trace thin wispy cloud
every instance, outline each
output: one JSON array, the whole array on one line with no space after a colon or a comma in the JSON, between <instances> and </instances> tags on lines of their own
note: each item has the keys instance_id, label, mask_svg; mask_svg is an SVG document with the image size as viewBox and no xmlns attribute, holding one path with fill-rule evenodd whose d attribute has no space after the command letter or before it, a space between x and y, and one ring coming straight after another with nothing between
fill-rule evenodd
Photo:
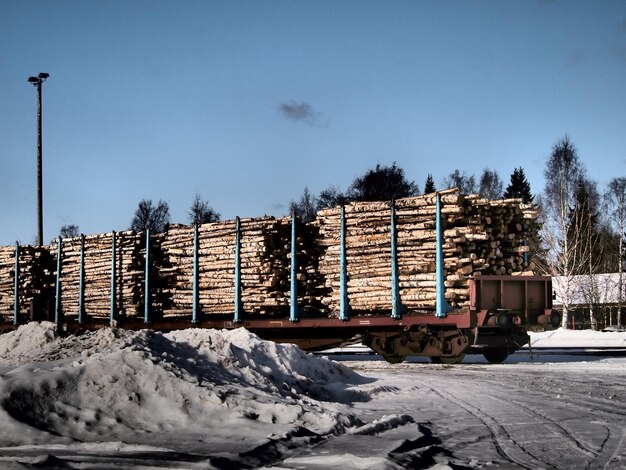
<instances>
[{"instance_id":1,"label":"thin wispy cloud","mask_svg":"<svg viewBox=\"0 0 626 470\"><path fill-rule=\"evenodd\" d=\"M319 113L308 103L303 101L303 102L290 101L281 103L278 107L278 111L286 118L292 120L302 122L315 127L324 127L328 124L323 119L320 113Z\"/></svg>"}]
</instances>

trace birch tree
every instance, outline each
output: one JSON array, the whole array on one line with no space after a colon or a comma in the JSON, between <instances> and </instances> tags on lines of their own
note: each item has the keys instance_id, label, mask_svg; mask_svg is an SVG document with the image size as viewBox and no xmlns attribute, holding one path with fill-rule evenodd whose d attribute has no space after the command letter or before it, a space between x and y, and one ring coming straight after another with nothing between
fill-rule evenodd
<instances>
[{"instance_id":1,"label":"birch tree","mask_svg":"<svg viewBox=\"0 0 626 470\"><path fill-rule=\"evenodd\" d=\"M498 199L502 198L503 194L503 184L501 179L496 170L485 168L480 178L479 187L479 192L485 197L489 199Z\"/></svg>"},{"instance_id":2,"label":"birch tree","mask_svg":"<svg viewBox=\"0 0 626 470\"><path fill-rule=\"evenodd\" d=\"M613 225L618 234L618 251L617 255L618 263L618 301L617 322L620 326L622 322L623 288L624 284L623 273L624 245L624 240L626 229L626 177L618 177L611 180L608 186L604 197L608 207L608 214Z\"/></svg>"},{"instance_id":3,"label":"birch tree","mask_svg":"<svg viewBox=\"0 0 626 470\"><path fill-rule=\"evenodd\" d=\"M476 180L474 175L468 175L464 172L462 172L458 169L456 169L447 176L443 181L442 187L447 188L453 188L457 187L462 194L471 194L476 192Z\"/></svg>"},{"instance_id":4,"label":"birch tree","mask_svg":"<svg viewBox=\"0 0 626 470\"><path fill-rule=\"evenodd\" d=\"M567 135L555 144L549 157L544 171L545 183L544 193L541 199L541 219L542 240L545 245L544 269L548 275L555 276L554 287L561 299L563 306L562 327L567 328L573 297L574 285L573 278L585 268L588 263L588 259L581 259L581 255L584 251L582 245L584 241L581 229L572 222L572 211L575 206L575 201L577 185L584 176L585 171L579 160L577 150Z\"/></svg>"},{"instance_id":5,"label":"birch tree","mask_svg":"<svg viewBox=\"0 0 626 470\"><path fill-rule=\"evenodd\" d=\"M138 205L131 223L130 229L139 232L150 229L152 233L160 233L165 231L169 225L170 221L169 206L165 201L160 200L156 206L154 206L151 200L143 199Z\"/></svg>"},{"instance_id":6,"label":"birch tree","mask_svg":"<svg viewBox=\"0 0 626 470\"><path fill-rule=\"evenodd\" d=\"M290 204L290 213L295 215L301 218L303 222L307 223L315 219L316 214L315 201L314 197L311 194L308 188L309 187L305 187L302 195L299 201L292 200Z\"/></svg>"},{"instance_id":7,"label":"birch tree","mask_svg":"<svg viewBox=\"0 0 626 470\"><path fill-rule=\"evenodd\" d=\"M600 218L599 210L600 198L596 183L581 177L577 183L574 206L570 216L570 226L568 236L571 240L571 245L574 251L573 259L579 264L581 282L578 287L587 301L592 329L597 329L596 307L599 303L600 294L596 275L599 271L602 261L603 248L601 241Z\"/></svg>"},{"instance_id":8,"label":"birch tree","mask_svg":"<svg viewBox=\"0 0 626 470\"><path fill-rule=\"evenodd\" d=\"M188 217L191 224L202 224L220 221L220 214L211 207L207 201L202 200L199 194L196 194L188 213Z\"/></svg>"},{"instance_id":9,"label":"birch tree","mask_svg":"<svg viewBox=\"0 0 626 470\"><path fill-rule=\"evenodd\" d=\"M315 206L317 211L327 208L331 208L337 206L343 205L348 203L349 201L348 197L343 193L342 193L338 187L332 185L327 188L321 191L317 198L315 200Z\"/></svg>"},{"instance_id":10,"label":"birch tree","mask_svg":"<svg viewBox=\"0 0 626 470\"><path fill-rule=\"evenodd\" d=\"M72 238L80 236L80 231L78 225L72 224L68 225L63 225L60 230L59 235L61 237L65 239L66 238Z\"/></svg>"}]
</instances>

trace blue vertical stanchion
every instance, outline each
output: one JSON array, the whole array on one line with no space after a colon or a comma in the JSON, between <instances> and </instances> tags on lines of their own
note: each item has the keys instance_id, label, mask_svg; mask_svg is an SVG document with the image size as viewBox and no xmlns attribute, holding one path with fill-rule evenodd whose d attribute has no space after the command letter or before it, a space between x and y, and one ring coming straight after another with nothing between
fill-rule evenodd
<instances>
[{"instance_id":1,"label":"blue vertical stanchion","mask_svg":"<svg viewBox=\"0 0 626 470\"><path fill-rule=\"evenodd\" d=\"M527 266L529 263L529 257L528 248L528 244L526 239L525 238L523 242L524 250L525 250L523 256L524 262Z\"/></svg>"},{"instance_id":2,"label":"blue vertical stanchion","mask_svg":"<svg viewBox=\"0 0 626 470\"><path fill-rule=\"evenodd\" d=\"M194 247L193 270L193 293L192 316L192 323L198 323L199 319L199 240L198 225L197 222L194 226Z\"/></svg>"},{"instance_id":3,"label":"blue vertical stanchion","mask_svg":"<svg viewBox=\"0 0 626 470\"><path fill-rule=\"evenodd\" d=\"M391 252L391 294L392 310L391 315L393 319L401 319L401 307L399 291L398 261L397 258L397 237L396 228L395 205L395 201L392 201L391 208L390 224Z\"/></svg>"},{"instance_id":4,"label":"blue vertical stanchion","mask_svg":"<svg viewBox=\"0 0 626 470\"><path fill-rule=\"evenodd\" d=\"M347 262L346 239L346 223L345 208L343 205L341 209L340 244L340 304L339 319L343 321L349 320L349 302L347 288Z\"/></svg>"},{"instance_id":5,"label":"blue vertical stanchion","mask_svg":"<svg viewBox=\"0 0 626 470\"><path fill-rule=\"evenodd\" d=\"M62 257L62 238L60 235L58 239L57 262L56 276L55 295L55 323L58 328L61 325L62 321L61 291L61 279Z\"/></svg>"},{"instance_id":6,"label":"blue vertical stanchion","mask_svg":"<svg viewBox=\"0 0 626 470\"><path fill-rule=\"evenodd\" d=\"M298 304L297 281L297 248L296 225L296 217L295 210L292 214L291 246L291 255L290 288L290 321L295 322L299 321L298 314Z\"/></svg>"},{"instance_id":7,"label":"blue vertical stanchion","mask_svg":"<svg viewBox=\"0 0 626 470\"><path fill-rule=\"evenodd\" d=\"M20 265L19 261L20 251L20 246L19 242L16 242L15 258L14 279L14 317L13 321L14 325L19 324L20 314L20 309L19 286L19 273Z\"/></svg>"},{"instance_id":8,"label":"blue vertical stanchion","mask_svg":"<svg viewBox=\"0 0 626 470\"><path fill-rule=\"evenodd\" d=\"M116 234L114 230L112 233L112 246L111 269L111 275L110 298L110 322L114 323L116 316L116 251Z\"/></svg>"},{"instance_id":9,"label":"blue vertical stanchion","mask_svg":"<svg viewBox=\"0 0 626 470\"><path fill-rule=\"evenodd\" d=\"M435 316L438 318L445 318L452 308L445 299L445 286L444 282L445 278L444 267L443 238L443 227L441 218L441 200L440 193L436 192L436 197L436 307Z\"/></svg>"},{"instance_id":10,"label":"blue vertical stanchion","mask_svg":"<svg viewBox=\"0 0 626 470\"><path fill-rule=\"evenodd\" d=\"M81 234L80 252L79 293L78 318L79 325L85 323L85 238L84 234Z\"/></svg>"},{"instance_id":11,"label":"blue vertical stanchion","mask_svg":"<svg viewBox=\"0 0 626 470\"><path fill-rule=\"evenodd\" d=\"M146 231L146 244L145 248L146 252L145 257L145 268L144 303L144 323L146 324L150 323L151 319L151 312L150 305L151 307L150 292L150 230L149 227Z\"/></svg>"},{"instance_id":12,"label":"blue vertical stanchion","mask_svg":"<svg viewBox=\"0 0 626 470\"><path fill-rule=\"evenodd\" d=\"M240 218L236 216L236 235L235 258L235 288L234 311L234 322L237 323L241 321L242 306L241 291L241 235Z\"/></svg>"}]
</instances>

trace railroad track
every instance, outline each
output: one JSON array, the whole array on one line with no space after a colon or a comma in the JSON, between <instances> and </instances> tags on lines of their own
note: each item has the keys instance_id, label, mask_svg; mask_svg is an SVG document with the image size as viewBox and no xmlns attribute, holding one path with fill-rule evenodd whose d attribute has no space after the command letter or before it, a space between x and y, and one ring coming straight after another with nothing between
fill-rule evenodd
<instances>
[{"instance_id":1,"label":"railroad track","mask_svg":"<svg viewBox=\"0 0 626 470\"><path fill-rule=\"evenodd\" d=\"M626 357L626 347L621 347L610 346L606 347L524 347L512 354L512 357L522 357L551 355L570 356L594 356L617 357ZM354 345L342 348L338 348L322 351L314 351L313 354L320 355L324 355L336 357L341 356L376 356L377 354L369 348L361 345Z\"/></svg>"},{"instance_id":2,"label":"railroad track","mask_svg":"<svg viewBox=\"0 0 626 470\"><path fill-rule=\"evenodd\" d=\"M531 348L525 347L515 352L514 355L570 355L593 356L606 356L613 357L626 356L626 347L616 347L610 346L608 347L533 347Z\"/></svg>"}]
</instances>

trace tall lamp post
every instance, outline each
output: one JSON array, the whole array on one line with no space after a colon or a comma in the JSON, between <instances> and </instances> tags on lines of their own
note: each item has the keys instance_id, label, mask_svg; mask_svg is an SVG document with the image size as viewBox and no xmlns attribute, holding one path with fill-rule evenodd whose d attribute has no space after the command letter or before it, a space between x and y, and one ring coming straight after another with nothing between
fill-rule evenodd
<instances>
[{"instance_id":1,"label":"tall lamp post","mask_svg":"<svg viewBox=\"0 0 626 470\"><path fill-rule=\"evenodd\" d=\"M33 76L29 77L27 81L37 88L38 98L38 110L37 121L38 125L37 156L37 217L38 223L37 242L37 246L42 246L43 242L43 207L42 184L42 83L49 77L49 73L39 73L37 77Z\"/></svg>"}]
</instances>

